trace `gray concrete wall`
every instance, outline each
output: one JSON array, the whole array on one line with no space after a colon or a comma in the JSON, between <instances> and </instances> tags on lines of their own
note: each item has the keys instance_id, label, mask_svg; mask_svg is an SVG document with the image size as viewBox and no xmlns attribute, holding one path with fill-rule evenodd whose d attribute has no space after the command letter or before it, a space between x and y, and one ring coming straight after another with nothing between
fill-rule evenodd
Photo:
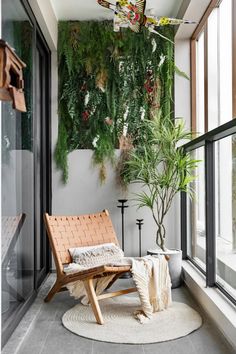
<instances>
[{"instance_id":1,"label":"gray concrete wall","mask_svg":"<svg viewBox=\"0 0 236 354\"><path fill-rule=\"evenodd\" d=\"M143 245L142 250L142 254L146 254L147 249L155 247L155 238L156 228L150 210L145 207L137 211L136 202L131 200L134 192L140 191L140 186L133 184L125 194L116 184L116 178L114 170L111 166L107 166L108 175L105 184L100 185L99 178L99 172L97 168L92 166L92 150L78 150L69 154L69 180L67 184L63 185L60 180L61 175L59 171L53 170L53 197L52 210L53 214L66 215L76 215L96 212L105 209L109 210L113 224L119 240L121 244L121 216L120 209L116 208L118 204L117 199L125 198L129 200L128 205L130 206L125 211L125 253L129 256L137 256L139 251L138 244L138 229L136 225L136 219L140 218L144 219L144 224L142 234ZM166 219L167 235L167 246L175 248L179 246L179 215L178 200L176 200L169 214ZM115 155L119 155L118 149Z\"/></svg>"}]
</instances>

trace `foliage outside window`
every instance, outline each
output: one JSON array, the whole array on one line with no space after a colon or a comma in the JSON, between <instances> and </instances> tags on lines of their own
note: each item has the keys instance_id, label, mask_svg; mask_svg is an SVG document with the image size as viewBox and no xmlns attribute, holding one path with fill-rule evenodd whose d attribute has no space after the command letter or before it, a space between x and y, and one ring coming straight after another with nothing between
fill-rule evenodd
<instances>
[{"instance_id":1,"label":"foliage outside window","mask_svg":"<svg viewBox=\"0 0 236 354\"><path fill-rule=\"evenodd\" d=\"M11 39L10 45L14 48L16 53L26 64L24 71L25 98L26 102L27 112L23 113L16 112L17 117L16 122L16 127L22 134L15 135L15 132L12 128L12 111L10 105L5 105L4 108L6 114L11 118L5 122L4 122L2 138L2 159L4 163L8 163L11 150L26 150L33 151L32 122L32 115L33 111L32 106L32 94L31 90L32 82L32 46L31 42L32 34L32 25L26 20L19 21L13 20L15 21L8 21L7 25L8 27L7 34Z\"/></svg>"}]
</instances>

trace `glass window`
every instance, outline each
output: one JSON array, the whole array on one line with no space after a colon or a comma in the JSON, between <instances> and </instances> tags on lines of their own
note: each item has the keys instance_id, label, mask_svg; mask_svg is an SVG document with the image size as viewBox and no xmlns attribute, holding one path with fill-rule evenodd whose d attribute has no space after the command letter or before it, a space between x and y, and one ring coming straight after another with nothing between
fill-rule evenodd
<instances>
[{"instance_id":1,"label":"glass window","mask_svg":"<svg viewBox=\"0 0 236 354\"><path fill-rule=\"evenodd\" d=\"M197 106L196 104L197 109L196 116L196 129L198 134L203 134L205 131L205 94L204 73L204 32L202 32L197 42L196 47L196 56L197 54L196 63L197 73L196 78L197 76L196 89L196 98Z\"/></svg>"},{"instance_id":2,"label":"glass window","mask_svg":"<svg viewBox=\"0 0 236 354\"><path fill-rule=\"evenodd\" d=\"M12 102L2 102L2 109L2 219L2 306L1 310L2 318L2 327L3 333L12 321L15 313L26 301L32 293L34 288L34 170L33 143L32 90L32 51L33 29L29 20L20 2L16 0L11 1L3 0L2 5L3 20L2 25L2 37L11 47L15 48L16 54L26 63L27 67L24 72L25 90L26 97L27 113L22 114L12 109Z\"/></svg>"},{"instance_id":3,"label":"glass window","mask_svg":"<svg viewBox=\"0 0 236 354\"><path fill-rule=\"evenodd\" d=\"M219 125L219 111L218 113L219 108L218 99L219 95L218 82L219 82L218 65L219 60L218 59L218 12L216 8L211 14L208 20L208 27L207 31L208 41L208 70L207 68L208 74L208 130L211 130L215 128Z\"/></svg>"},{"instance_id":4,"label":"glass window","mask_svg":"<svg viewBox=\"0 0 236 354\"><path fill-rule=\"evenodd\" d=\"M207 132L207 136L200 137L197 143L206 145L193 151L195 158L202 160L198 168L196 181L191 185L197 195L193 201L187 200L187 253L190 259L194 260L202 270L206 270L209 284L224 287L225 293L231 294L231 298L236 299L236 134L227 136L235 131L235 120L232 120L236 105L235 101L236 63L235 39L236 34L235 27L236 6L234 0L221 0L214 9L210 8L210 14L204 23L200 23L193 35L191 43L192 51L192 69L196 63L196 68L192 80L193 120L192 125L200 135ZM214 163L214 173L209 169L209 181L208 185L209 203L214 205L206 206L205 193L205 174L204 149L207 149L207 155L209 159L209 167ZM206 269L206 221L209 225L209 240L209 260L207 270ZM215 220L205 220L206 207L211 207L215 215ZM214 236L216 243L216 254L212 255L211 244L214 245ZM216 285L212 280L212 271L215 271L216 263ZM214 201L211 197L212 191L210 187L214 185L215 190ZM212 230L210 226L215 221ZM219 130L221 137L226 137L219 139ZM214 229L216 234L211 234ZM196 111L194 109L196 101ZM217 127L221 128L215 131Z\"/></svg>"},{"instance_id":5,"label":"glass window","mask_svg":"<svg viewBox=\"0 0 236 354\"><path fill-rule=\"evenodd\" d=\"M233 16L233 0L222 0L219 6L213 9L207 20L203 30L195 40L196 54L196 62L196 81L193 86L197 90L193 90L193 101L196 101L196 111L193 115L197 122L192 122L194 127L196 126L196 132L200 135L217 127L229 121L233 118L233 95L235 95L235 89L233 89L233 60L233 54L233 28L232 18Z\"/></svg>"},{"instance_id":6,"label":"glass window","mask_svg":"<svg viewBox=\"0 0 236 354\"><path fill-rule=\"evenodd\" d=\"M188 199L187 211L188 215L187 217L188 223L187 227L188 243L188 256L195 260L204 271L206 268L206 233L205 210L205 182L204 159L204 147L200 147L192 152L193 158L201 161L198 166L196 173L196 179L191 186L195 193L195 196L193 200Z\"/></svg>"},{"instance_id":7,"label":"glass window","mask_svg":"<svg viewBox=\"0 0 236 354\"><path fill-rule=\"evenodd\" d=\"M220 73L219 88L220 97L219 104L220 109L219 124L220 125L232 119L232 101L233 103L232 94L232 36L232 0L223 0L218 10L219 22L219 40L219 69Z\"/></svg>"},{"instance_id":8,"label":"glass window","mask_svg":"<svg viewBox=\"0 0 236 354\"><path fill-rule=\"evenodd\" d=\"M236 298L236 134L223 139L222 139L215 144L216 188L215 194L216 196L215 202L216 208L216 232L217 280L224 287Z\"/></svg>"}]
</instances>

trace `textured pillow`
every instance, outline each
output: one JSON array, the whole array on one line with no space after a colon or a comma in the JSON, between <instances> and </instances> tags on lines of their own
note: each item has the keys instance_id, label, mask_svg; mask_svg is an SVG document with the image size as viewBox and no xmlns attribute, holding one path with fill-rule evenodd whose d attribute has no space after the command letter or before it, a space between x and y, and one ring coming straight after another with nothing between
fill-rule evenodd
<instances>
[{"instance_id":1,"label":"textured pillow","mask_svg":"<svg viewBox=\"0 0 236 354\"><path fill-rule=\"evenodd\" d=\"M123 251L119 247L112 243L108 243L104 244L86 247L70 248L69 251L74 263L76 263L87 268L93 267L101 265L113 263L121 261L124 256Z\"/></svg>"}]
</instances>

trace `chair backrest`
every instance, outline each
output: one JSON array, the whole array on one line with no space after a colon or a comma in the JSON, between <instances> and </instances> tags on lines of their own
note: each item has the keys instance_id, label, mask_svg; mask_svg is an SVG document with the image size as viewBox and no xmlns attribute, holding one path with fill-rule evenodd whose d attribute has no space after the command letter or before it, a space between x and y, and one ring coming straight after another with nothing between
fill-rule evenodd
<instances>
[{"instance_id":1,"label":"chair backrest","mask_svg":"<svg viewBox=\"0 0 236 354\"><path fill-rule=\"evenodd\" d=\"M70 248L88 246L96 245L106 243L114 243L118 245L118 241L109 215L108 210L103 210L105 211L93 214L77 216L59 216L44 214L44 219L50 243L54 257L56 267L63 271L63 265L72 262L70 254L68 250Z\"/></svg>"}]
</instances>

